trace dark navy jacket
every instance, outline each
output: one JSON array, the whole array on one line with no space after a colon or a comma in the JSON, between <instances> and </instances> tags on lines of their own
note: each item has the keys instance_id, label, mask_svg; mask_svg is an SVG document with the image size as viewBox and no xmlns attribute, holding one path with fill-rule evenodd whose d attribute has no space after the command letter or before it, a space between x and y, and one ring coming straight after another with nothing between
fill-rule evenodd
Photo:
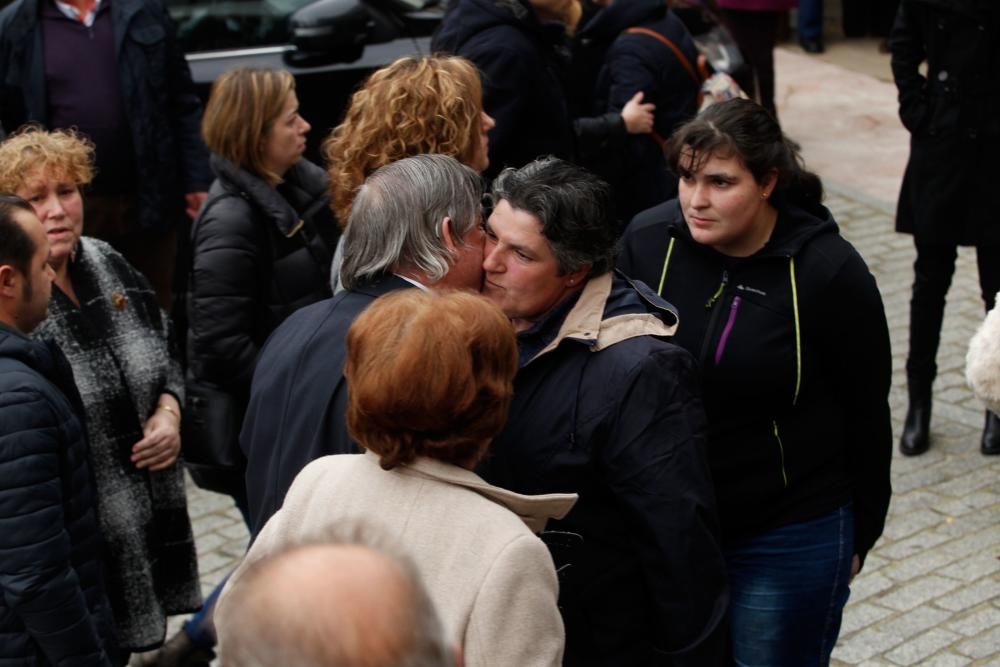
<instances>
[{"instance_id":1,"label":"dark navy jacket","mask_svg":"<svg viewBox=\"0 0 1000 667\"><path fill-rule=\"evenodd\" d=\"M638 215L623 235L620 268L632 277L649 284L678 308L680 323L674 341L698 357L702 368L710 460L725 541L730 546L779 526L816 518L852 502L855 516L854 550L862 559L882 532L890 498L891 426L888 400L891 378L891 354L885 314L877 285L859 253L839 235L836 223L824 207L811 212L776 202L780 216L768 244L749 258L730 258L692 240L676 199Z\"/></svg>"},{"instance_id":2,"label":"dark navy jacket","mask_svg":"<svg viewBox=\"0 0 1000 667\"><path fill-rule=\"evenodd\" d=\"M667 341L677 317L671 307L642 286L632 284L619 275L606 274L590 279L577 299L565 301L529 330L518 335L522 358L507 425L495 440L479 472L490 483L522 493L579 493L579 501L562 521L550 521L542 537L549 546L560 577L560 607L566 628L565 666L648 667L652 665L701 666L722 664L725 614L728 598L715 504L704 445L704 421L694 360L688 352Z\"/></svg>"},{"instance_id":3,"label":"dark navy jacket","mask_svg":"<svg viewBox=\"0 0 1000 667\"><path fill-rule=\"evenodd\" d=\"M249 405L240 436L240 444L247 461L246 485L249 502L252 534L256 535L270 517L279 509L294 478L308 463L322 456L361 451L347 433L345 418L347 391L343 370L346 353L346 335L355 318L378 297L398 289L412 288L411 284L395 276L389 275L371 283L341 292L332 298L298 310L273 332L259 356L252 384Z\"/></svg>"},{"instance_id":4,"label":"dark navy jacket","mask_svg":"<svg viewBox=\"0 0 1000 667\"><path fill-rule=\"evenodd\" d=\"M104 0L110 2L122 97L134 149L138 184L138 218L135 222L143 228L165 230L172 219L165 211L183 211L183 195L188 192L205 191L212 180L208 164L208 153L200 137L201 105L193 86L188 65L176 41L174 24L163 4L157 0ZM0 125L9 134L28 121L48 125L41 29L39 22L41 3L52 0L17 0L0 12Z\"/></svg>"},{"instance_id":5,"label":"dark navy jacket","mask_svg":"<svg viewBox=\"0 0 1000 667\"><path fill-rule=\"evenodd\" d=\"M444 18L432 42L432 50L463 56L474 63L482 75L484 106L486 112L496 120L496 126L490 133L488 177L493 178L505 167L520 167L541 156L551 155L569 160L573 154L573 132L562 86L562 69L568 65L569 52L562 23L541 24L527 0L458 0Z\"/></svg>"},{"instance_id":6,"label":"dark navy jacket","mask_svg":"<svg viewBox=\"0 0 1000 667\"><path fill-rule=\"evenodd\" d=\"M75 666L116 664L118 651L110 608L103 586L102 542L97 522L93 482L80 401L68 362L56 346L31 340L0 323L0 665L46 665Z\"/></svg>"}]
</instances>

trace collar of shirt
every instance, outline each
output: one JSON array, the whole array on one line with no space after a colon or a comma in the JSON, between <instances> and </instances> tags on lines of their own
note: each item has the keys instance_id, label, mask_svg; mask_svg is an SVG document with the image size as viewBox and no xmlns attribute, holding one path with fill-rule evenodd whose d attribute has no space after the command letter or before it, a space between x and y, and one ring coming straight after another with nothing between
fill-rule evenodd
<instances>
[{"instance_id":1,"label":"collar of shirt","mask_svg":"<svg viewBox=\"0 0 1000 667\"><path fill-rule=\"evenodd\" d=\"M55 5L66 17L83 24L87 27L91 27L93 24L99 9L103 0L94 0L94 4L85 12L83 12L75 6L59 0L53 0Z\"/></svg>"},{"instance_id":2,"label":"collar of shirt","mask_svg":"<svg viewBox=\"0 0 1000 667\"><path fill-rule=\"evenodd\" d=\"M395 275L399 278L405 281L426 292L431 292L430 288L415 280L406 276L397 273L393 275Z\"/></svg>"}]
</instances>

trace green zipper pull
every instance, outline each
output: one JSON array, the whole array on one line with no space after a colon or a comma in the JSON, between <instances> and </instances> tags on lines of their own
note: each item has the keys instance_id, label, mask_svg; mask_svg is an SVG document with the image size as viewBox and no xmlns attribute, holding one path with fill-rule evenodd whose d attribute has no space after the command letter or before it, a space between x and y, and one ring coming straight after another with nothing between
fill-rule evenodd
<instances>
[{"instance_id":1,"label":"green zipper pull","mask_svg":"<svg viewBox=\"0 0 1000 667\"><path fill-rule=\"evenodd\" d=\"M705 309L711 310L723 293L728 282L728 271L723 271L722 280L718 288L705 304Z\"/></svg>"}]
</instances>

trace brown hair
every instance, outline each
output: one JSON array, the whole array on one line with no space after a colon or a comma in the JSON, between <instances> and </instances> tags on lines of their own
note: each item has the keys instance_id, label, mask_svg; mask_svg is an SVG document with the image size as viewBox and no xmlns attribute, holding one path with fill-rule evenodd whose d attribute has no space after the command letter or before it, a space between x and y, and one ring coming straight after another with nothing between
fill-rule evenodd
<instances>
[{"instance_id":1,"label":"brown hair","mask_svg":"<svg viewBox=\"0 0 1000 667\"><path fill-rule=\"evenodd\" d=\"M203 116L201 129L205 143L213 152L275 185L281 182L281 176L267 169L264 163L263 140L282 111L295 86L294 78L288 71L250 68L241 68L224 72L213 84Z\"/></svg>"},{"instance_id":2,"label":"brown hair","mask_svg":"<svg viewBox=\"0 0 1000 667\"><path fill-rule=\"evenodd\" d=\"M14 192L24 186L26 177L36 173L64 177L79 186L88 184L93 178L94 145L89 139L71 130L48 131L35 124L24 127L0 143L0 190Z\"/></svg>"},{"instance_id":3,"label":"brown hair","mask_svg":"<svg viewBox=\"0 0 1000 667\"><path fill-rule=\"evenodd\" d=\"M369 175L380 167L405 157L426 153L438 153L451 156L466 164L474 158L480 139L482 104L481 82L475 66L466 59L453 56L430 56L426 57L404 57L373 73L365 83L352 97L343 122L324 141L322 149L328 166L333 211L342 227L346 226L355 193Z\"/></svg>"},{"instance_id":4,"label":"brown hair","mask_svg":"<svg viewBox=\"0 0 1000 667\"><path fill-rule=\"evenodd\" d=\"M496 306L477 294L462 292L431 293L409 288L380 298L358 317L348 331L345 373L348 385L347 427L352 436L366 448L379 455L381 466L387 470L421 456L471 468L485 453L487 444L505 424L518 362L516 337L509 321Z\"/></svg>"}]
</instances>

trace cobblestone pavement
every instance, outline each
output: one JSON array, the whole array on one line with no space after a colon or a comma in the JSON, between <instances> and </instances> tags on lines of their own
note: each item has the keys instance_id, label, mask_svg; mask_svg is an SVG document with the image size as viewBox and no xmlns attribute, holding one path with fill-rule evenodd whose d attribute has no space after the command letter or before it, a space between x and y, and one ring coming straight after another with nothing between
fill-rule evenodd
<instances>
[{"instance_id":1,"label":"cobblestone pavement","mask_svg":"<svg viewBox=\"0 0 1000 667\"><path fill-rule=\"evenodd\" d=\"M964 384L963 371L966 343L983 317L975 273L975 254L963 250L948 301L935 393L932 449L925 455L910 459L896 455L893 461L893 498L885 534L869 556L864 571L855 579L833 665L931 665L941 667L1000 665L1000 458L981 457L977 444L985 413ZM893 233L891 209L865 196L828 185L828 202L845 235L859 249L879 281L888 316L894 352L894 380L891 400L897 434L905 409L904 365L906 352L908 304L913 252L910 238ZM239 514L228 498L189 487L189 506L198 548L202 584L205 595L228 574L245 550L248 536ZM173 619L172 631L181 619Z\"/></svg>"}]
</instances>

